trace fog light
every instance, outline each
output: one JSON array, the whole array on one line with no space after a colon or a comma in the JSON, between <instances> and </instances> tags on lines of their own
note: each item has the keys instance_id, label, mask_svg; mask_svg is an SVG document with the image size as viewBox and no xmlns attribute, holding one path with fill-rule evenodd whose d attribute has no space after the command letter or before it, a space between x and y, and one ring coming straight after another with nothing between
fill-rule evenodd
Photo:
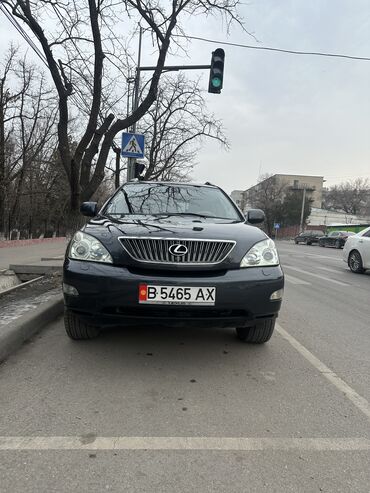
<instances>
[{"instance_id":1,"label":"fog light","mask_svg":"<svg viewBox=\"0 0 370 493\"><path fill-rule=\"evenodd\" d=\"M271 294L270 299L270 300L274 301L276 300L280 300L282 299L284 290L283 289L279 289Z\"/></svg>"},{"instance_id":2,"label":"fog light","mask_svg":"<svg viewBox=\"0 0 370 493\"><path fill-rule=\"evenodd\" d=\"M74 287L65 283L63 283L63 293L68 294L66 295L77 296L79 295L78 290Z\"/></svg>"}]
</instances>

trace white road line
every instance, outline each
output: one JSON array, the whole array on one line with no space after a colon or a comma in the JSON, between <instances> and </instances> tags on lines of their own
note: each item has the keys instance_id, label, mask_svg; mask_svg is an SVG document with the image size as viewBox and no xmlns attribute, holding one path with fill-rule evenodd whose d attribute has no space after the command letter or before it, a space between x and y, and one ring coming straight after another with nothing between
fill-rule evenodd
<instances>
[{"instance_id":1,"label":"white road line","mask_svg":"<svg viewBox=\"0 0 370 493\"><path fill-rule=\"evenodd\" d=\"M300 285L310 285L312 284L308 282L290 275L286 274L284 276L286 281L293 283L291 284Z\"/></svg>"},{"instance_id":2,"label":"white road line","mask_svg":"<svg viewBox=\"0 0 370 493\"><path fill-rule=\"evenodd\" d=\"M331 257L322 255L312 254L306 254L303 256L308 257L314 257L319 258L332 260L337 261L342 261L342 258L335 257Z\"/></svg>"},{"instance_id":3,"label":"white road line","mask_svg":"<svg viewBox=\"0 0 370 493\"><path fill-rule=\"evenodd\" d=\"M345 270L346 269L341 270L328 268L327 267L315 266L317 268L321 270L323 270L334 273L338 274L342 274Z\"/></svg>"},{"instance_id":4,"label":"white road line","mask_svg":"<svg viewBox=\"0 0 370 493\"><path fill-rule=\"evenodd\" d=\"M370 440L365 438L273 438L222 437L94 437L86 444L84 437L72 436L28 436L24 437L10 436L1 436L0 441L0 450L14 451L35 450L152 450L213 450L236 451L285 450L316 451L359 451L370 450Z\"/></svg>"},{"instance_id":5,"label":"white road line","mask_svg":"<svg viewBox=\"0 0 370 493\"><path fill-rule=\"evenodd\" d=\"M287 265L283 265L284 270L286 268L294 270L298 272L318 278L325 281L333 283L339 285L348 287L351 284L339 281L317 274L298 268Z\"/></svg>"},{"instance_id":6,"label":"white road line","mask_svg":"<svg viewBox=\"0 0 370 493\"><path fill-rule=\"evenodd\" d=\"M351 387L334 372L309 351L284 329L278 325L276 327L277 332L286 340L313 366L328 380L367 417L370 421L370 403L365 398L360 395Z\"/></svg>"}]
</instances>

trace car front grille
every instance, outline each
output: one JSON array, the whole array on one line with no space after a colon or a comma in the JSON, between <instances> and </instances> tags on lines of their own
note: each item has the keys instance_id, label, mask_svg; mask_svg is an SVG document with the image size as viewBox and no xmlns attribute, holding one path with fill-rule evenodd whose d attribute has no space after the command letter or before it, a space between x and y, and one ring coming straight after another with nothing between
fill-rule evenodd
<instances>
[{"instance_id":1,"label":"car front grille","mask_svg":"<svg viewBox=\"0 0 370 493\"><path fill-rule=\"evenodd\" d=\"M209 264L216 264L222 262L230 253L237 242L230 240L212 240L165 238L125 237L120 237L120 241L125 249L131 257L138 261L150 263L173 264L186 264L190 265ZM180 244L180 254L173 253Z\"/></svg>"}]
</instances>

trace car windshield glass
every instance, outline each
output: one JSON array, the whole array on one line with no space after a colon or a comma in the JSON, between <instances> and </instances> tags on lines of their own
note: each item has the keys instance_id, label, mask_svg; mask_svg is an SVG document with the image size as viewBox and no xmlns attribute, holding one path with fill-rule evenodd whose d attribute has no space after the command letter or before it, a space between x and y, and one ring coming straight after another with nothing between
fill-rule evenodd
<instances>
[{"instance_id":1,"label":"car windshield glass","mask_svg":"<svg viewBox=\"0 0 370 493\"><path fill-rule=\"evenodd\" d=\"M184 215L196 216L201 218L208 217L224 219L236 221L244 221L230 200L219 189L210 187L182 185L150 183L140 183L138 184L127 184L113 197L103 212L117 216L130 214L141 215L157 215L161 216Z\"/></svg>"}]
</instances>

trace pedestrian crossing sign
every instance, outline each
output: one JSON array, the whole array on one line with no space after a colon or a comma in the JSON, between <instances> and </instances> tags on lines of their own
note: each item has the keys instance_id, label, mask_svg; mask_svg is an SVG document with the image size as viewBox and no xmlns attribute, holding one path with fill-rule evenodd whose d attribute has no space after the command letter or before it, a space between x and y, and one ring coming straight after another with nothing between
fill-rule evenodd
<instances>
[{"instance_id":1,"label":"pedestrian crossing sign","mask_svg":"<svg viewBox=\"0 0 370 493\"><path fill-rule=\"evenodd\" d=\"M144 158L145 144L145 136L142 134L127 133L125 131L122 135L121 156L131 158L137 158L141 159Z\"/></svg>"}]
</instances>

